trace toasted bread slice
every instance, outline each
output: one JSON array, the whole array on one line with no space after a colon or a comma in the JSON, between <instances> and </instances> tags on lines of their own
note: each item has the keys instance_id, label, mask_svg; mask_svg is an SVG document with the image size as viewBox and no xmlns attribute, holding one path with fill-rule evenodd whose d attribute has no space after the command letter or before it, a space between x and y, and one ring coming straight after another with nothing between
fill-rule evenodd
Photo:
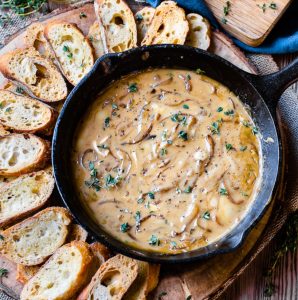
<instances>
[{"instance_id":1,"label":"toasted bread slice","mask_svg":"<svg viewBox=\"0 0 298 300\"><path fill-rule=\"evenodd\" d=\"M0 123L7 128L15 131L16 132L33 133L37 132L45 134L51 134L53 130L58 113L53 109L49 106L37 100L24 96L17 95L9 91L0 90Z\"/></svg>"},{"instance_id":2,"label":"toasted bread slice","mask_svg":"<svg viewBox=\"0 0 298 300\"><path fill-rule=\"evenodd\" d=\"M79 241L83 241L85 242L87 238L88 234L86 230L81 226L77 224L72 224L70 228L70 230L69 234L66 240L70 242L75 240Z\"/></svg>"},{"instance_id":3,"label":"toasted bread slice","mask_svg":"<svg viewBox=\"0 0 298 300\"><path fill-rule=\"evenodd\" d=\"M163 1L156 9L153 18L149 27L147 31L146 35L141 44L143 45L164 44L184 44L189 28L188 22L187 22L184 10L182 8L178 7L176 3L172 1Z\"/></svg>"},{"instance_id":4,"label":"toasted bread slice","mask_svg":"<svg viewBox=\"0 0 298 300\"><path fill-rule=\"evenodd\" d=\"M51 48L44 35L44 26L41 22L36 22L32 24L26 29L24 40L26 47L33 47L37 51L43 56L55 62L55 56L52 49Z\"/></svg>"},{"instance_id":5,"label":"toasted bread slice","mask_svg":"<svg viewBox=\"0 0 298 300\"><path fill-rule=\"evenodd\" d=\"M18 264L17 267L16 280L23 284L27 283L38 271L40 268L40 266L23 266L25 265Z\"/></svg>"},{"instance_id":6,"label":"toasted bread slice","mask_svg":"<svg viewBox=\"0 0 298 300\"><path fill-rule=\"evenodd\" d=\"M88 38L94 49L95 59L99 58L105 54L109 52L108 51L106 44L106 39L104 29L99 19L91 25L89 29Z\"/></svg>"},{"instance_id":7,"label":"toasted bread slice","mask_svg":"<svg viewBox=\"0 0 298 300\"><path fill-rule=\"evenodd\" d=\"M0 205L1 209L0 214L0 227L5 226L30 214L42 207L48 200L54 188L55 182L52 174L52 170L41 170L43 171L36 172L22 176L8 183L0 189Z\"/></svg>"},{"instance_id":8,"label":"toasted bread slice","mask_svg":"<svg viewBox=\"0 0 298 300\"><path fill-rule=\"evenodd\" d=\"M92 262L92 255L86 243L81 241L74 241L65 245L57 250L53 255L27 283L22 290L20 298L22 300L65 300L72 299L76 294L87 282L90 278L89 268Z\"/></svg>"},{"instance_id":9,"label":"toasted bread slice","mask_svg":"<svg viewBox=\"0 0 298 300\"><path fill-rule=\"evenodd\" d=\"M50 207L43 210L31 217L7 229L2 232L3 239L0 244L0 252L13 262L29 266L41 264L43 262L59 248L65 242L69 229L69 225L71 222L71 217L69 213L65 208L59 207Z\"/></svg>"},{"instance_id":10,"label":"toasted bread slice","mask_svg":"<svg viewBox=\"0 0 298 300\"><path fill-rule=\"evenodd\" d=\"M65 99L67 95L67 89L65 81L55 65L53 64L51 60L41 56L34 48L29 48L25 49L18 49L3 55L0 58L0 70L4 76L11 80L15 81L30 95L46 102L53 102Z\"/></svg>"},{"instance_id":11,"label":"toasted bread slice","mask_svg":"<svg viewBox=\"0 0 298 300\"><path fill-rule=\"evenodd\" d=\"M185 44L194 47L206 50L209 48L211 40L211 28L210 24L207 19L204 18L200 15L193 13L191 13L186 16L189 24L189 31L186 40Z\"/></svg>"},{"instance_id":12,"label":"toasted bread slice","mask_svg":"<svg viewBox=\"0 0 298 300\"><path fill-rule=\"evenodd\" d=\"M109 52L121 52L127 50L131 48L136 47L137 43L137 32L135 20L132 12L126 3L122 0L95 0L94 3L95 10L97 17L102 23L105 30L107 45Z\"/></svg>"},{"instance_id":13,"label":"toasted bread slice","mask_svg":"<svg viewBox=\"0 0 298 300\"><path fill-rule=\"evenodd\" d=\"M90 245L91 252L92 251L95 258L97 259L98 263L99 266L103 264L105 262L111 257L111 253L109 249L100 243L99 242L95 242Z\"/></svg>"},{"instance_id":14,"label":"toasted bread slice","mask_svg":"<svg viewBox=\"0 0 298 300\"><path fill-rule=\"evenodd\" d=\"M88 39L84 37L83 33L78 29L76 25L70 23L59 21L54 21L45 26L44 31L45 35L51 46L59 63L60 68L64 75L71 84L75 86L91 69L94 63L93 51Z\"/></svg>"},{"instance_id":15,"label":"toasted bread slice","mask_svg":"<svg viewBox=\"0 0 298 300\"><path fill-rule=\"evenodd\" d=\"M148 294L157 286L159 274L160 266L158 265L152 265L146 262L141 261L137 261L138 265L138 273L137 277L126 293L122 299L125 300L146 300Z\"/></svg>"},{"instance_id":16,"label":"toasted bread slice","mask_svg":"<svg viewBox=\"0 0 298 300\"><path fill-rule=\"evenodd\" d=\"M120 300L132 284L136 278L138 273L138 265L137 261L119 254L110 259L100 266L97 272L93 277L90 283L86 289L81 294L78 299L82 300L103 299Z\"/></svg>"},{"instance_id":17,"label":"toasted bread slice","mask_svg":"<svg viewBox=\"0 0 298 300\"><path fill-rule=\"evenodd\" d=\"M4 136L10 134L10 132L5 129L3 125L0 124L0 136Z\"/></svg>"},{"instance_id":18,"label":"toasted bread slice","mask_svg":"<svg viewBox=\"0 0 298 300\"><path fill-rule=\"evenodd\" d=\"M135 14L135 18L137 26L138 39L138 43L140 44L144 38L150 25L154 15L155 11L156 10L152 7L151 7L147 6L149 7L145 7L139 11Z\"/></svg>"},{"instance_id":19,"label":"toasted bread slice","mask_svg":"<svg viewBox=\"0 0 298 300\"><path fill-rule=\"evenodd\" d=\"M32 134L19 134L15 133L0 137L0 175L8 177L11 176L16 176L34 171L41 169L45 166L49 159L50 149L50 143Z\"/></svg>"}]
</instances>

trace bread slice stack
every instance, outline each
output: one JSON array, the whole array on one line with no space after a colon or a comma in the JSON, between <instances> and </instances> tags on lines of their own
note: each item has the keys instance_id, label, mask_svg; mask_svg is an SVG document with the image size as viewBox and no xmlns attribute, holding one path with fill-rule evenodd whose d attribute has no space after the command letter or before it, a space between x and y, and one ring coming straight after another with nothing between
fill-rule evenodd
<instances>
[{"instance_id":1,"label":"bread slice stack","mask_svg":"<svg viewBox=\"0 0 298 300\"><path fill-rule=\"evenodd\" d=\"M9 91L4 90L0 90L0 124L6 128L12 130L16 132L33 133L38 132L42 134L51 134L57 117L57 113L54 109L47 105L37 100L28 97L15 94Z\"/></svg>"},{"instance_id":2,"label":"bread slice stack","mask_svg":"<svg viewBox=\"0 0 298 300\"><path fill-rule=\"evenodd\" d=\"M21 293L20 300L61 300L72 299L76 294L87 282L90 278L89 268L90 268L92 261L92 254L86 242L74 241L58 249L53 255L40 269L25 285Z\"/></svg>"},{"instance_id":3,"label":"bread slice stack","mask_svg":"<svg viewBox=\"0 0 298 300\"><path fill-rule=\"evenodd\" d=\"M41 264L61 246L64 244L69 231L69 226L72 219L70 213L65 208L59 207L51 207L43 210L31 217L1 232L3 238L0 242L0 253L15 263L30 266Z\"/></svg>"},{"instance_id":4,"label":"bread slice stack","mask_svg":"<svg viewBox=\"0 0 298 300\"><path fill-rule=\"evenodd\" d=\"M3 136L0 136L0 176L17 176L34 171L42 169L47 163L49 159L50 147L50 143L32 134L20 134L15 133Z\"/></svg>"},{"instance_id":5,"label":"bread slice stack","mask_svg":"<svg viewBox=\"0 0 298 300\"><path fill-rule=\"evenodd\" d=\"M70 23L59 21L53 21L45 26L44 33L54 52L62 72L69 82L73 85L77 85L82 78L90 71L94 63L93 51L88 40L76 26Z\"/></svg>"},{"instance_id":6,"label":"bread slice stack","mask_svg":"<svg viewBox=\"0 0 298 300\"><path fill-rule=\"evenodd\" d=\"M156 8L155 12L146 34L141 44L143 45L164 44L184 44L187 34L189 30L189 25L186 19L185 13L183 9L177 6L176 2L170 1L164 1Z\"/></svg>"},{"instance_id":7,"label":"bread slice stack","mask_svg":"<svg viewBox=\"0 0 298 300\"><path fill-rule=\"evenodd\" d=\"M126 3L122 0L95 0L94 3L95 10L98 20L101 21L105 31L107 46L109 52L120 52L136 47L137 43L137 32L135 20L132 12Z\"/></svg>"},{"instance_id":8,"label":"bread slice stack","mask_svg":"<svg viewBox=\"0 0 298 300\"><path fill-rule=\"evenodd\" d=\"M67 89L66 84L62 76L52 61L40 55L32 46L31 48L22 49L18 49L5 54L0 57L0 70L5 77L15 82L23 88L29 95L44 101L47 102L53 102L65 99L67 95Z\"/></svg>"},{"instance_id":9,"label":"bread slice stack","mask_svg":"<svg viewBox=\"0 0 298 300\"><path fill-rule=\"evenodd\" d=\"M54 188L54 184L55 184L51 168L50 169L44 170L21 176L4 185L0 190L0 205L1 209L0 214L0 227L5 226L30 214L44 206L50 197Z\"/></svg>"}]
</instances>

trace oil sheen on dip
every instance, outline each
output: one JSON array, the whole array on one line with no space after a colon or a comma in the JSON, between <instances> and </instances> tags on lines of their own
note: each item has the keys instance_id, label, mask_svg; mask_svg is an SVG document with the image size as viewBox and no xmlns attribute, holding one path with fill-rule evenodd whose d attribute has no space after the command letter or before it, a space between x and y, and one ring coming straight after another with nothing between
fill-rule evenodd
<instances>
[{"instance_id":1,"label":"oil sheen on dip","mask_svg":"<svg viewBox=\"0 0 298 300\"><path fill-rule=\"evenodd\" d=\"M255 198L259 186L261 170L261 160L260 145L256 127L240 100L226 87L208 77L193 71L166 69L159 69L131 75L115 82L99 96L86 113L78 126L74 141L72 161L75 184L81 201L98 224L116 238L137 248L166 253L176 253L190 251L209 244L219 239L237 225Z\"/></svg>"}]
</instances>

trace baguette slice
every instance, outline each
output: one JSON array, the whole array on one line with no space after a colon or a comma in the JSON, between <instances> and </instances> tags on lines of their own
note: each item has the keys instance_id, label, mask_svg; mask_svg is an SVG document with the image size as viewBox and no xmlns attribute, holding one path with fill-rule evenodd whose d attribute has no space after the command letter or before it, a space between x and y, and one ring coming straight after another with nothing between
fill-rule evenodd
<instances>
[{"instance_id":1,"label":"baguette slice","mask_svg":"<svg viewBox=\"0 0 298 300\"><path fill-rule=\"evenodd\" d=\"M55 62L55 56L51 48L44 35L44 26L41 22L37 22L32 24L27 28L25 35L24 40L26 47L33 47L37 51L43 56Z\"/></svg>"},{"instance_id":2,"label":"baguette slice","mask_svg":"<svg viewBox=\"0 0 298 300\"><path fill-rule=\"evenodd\" d=\"M60 247L65 242L71 221L71 217L69 213L65 208L59 207L50 207L43 210L31 217L7 229L2 232L3 240L0 244L0 252L10 260L16 263L28 266L37 265L42 263Z\"/></svg>"},{"instance_id":3,"label":"baguette slice","mask_svg":"<svg viewBox=\"0 0 298 300\"><path fill-rule=\"evenodd\" d=\"M105 262L111 257L111 253L108 248L98 242L95 242L90 245L90 248L93 253L93 254L97 261L99 266L103 264Z\"/></svg>"},{"instance_id":4,"label":"baguette slice","mask_svg":"<svg viewBox=\"0 0 298 300\"><path fill-rule=\"evenodd\" d=\"M48 169L21 176L14 180L8 183L0 189L0 205L1 209L0 214L0 227L1 227L20 219L42 207L47 201L51 195L54 188L55 182L52 174L52 170Z\"/></svg>"},{"instance_id":5,"label":"baguette slice","mask_svg":"<svg viewBox=\"0 0 298 300\"><path fill-rule=\"evenodd\" d=\"M20 298L22 300L65 300L72 299L81 288L90 278L89 269L92 262L92 255L86 243L81 241L74 241L65 245L57 250L53 255L27 283L22 290Z\"/></svg>"},{"instance_id":6,"label":"baguette slice","mask_svg":"<svg viewBox=\"0 0 298 300\"><path fill-rule=\"evenodd\" d=\"M119 254L110 259L100 266L97 272L93 277L89 285L81 294L78 298L78 300L88 300L99 299L120 300L132 284L136 278L138 273L138 263L134 260Z\"/></svg>"},{"instance_id":7,"label":"baguette slice","mask_svg":"<svg viewBox=\"0 0 298 300\"><path fill-rule=\"evenodd\" d=\"M137 32L135 20L132 12L126 3L122 0L95 0L94 3L95 10L97 17L102 23L105 30L106 35L107 45L109 52L120 52L136 47L137 43Z\"/></svg>"},{"instance_id":8,"label":"baguette slice","mask_svg":"<svg viewBox=\"0 0 298 300\"><path fill-rule=\"evenodd\" d=\"M106 39L104 29L100 21L98 20L94 22L89 29L88 38L92 45L94 49L95 59L99 58L105 54L109 52L108 51L106 44Z\"/></svg>"},{"instance_id":9,"label":"baguette slice","mask_svg":"<svg viewBox=\"0 0 298 300\"><path fill-rule=\"evenodd\" d=\"M211 35L211 28L210 24L207 19L204 18L200 15L193 13L191 13L186 16L189 24L189 31L186 39L186 43L184 44L194 47L206 50L209 48L211 40L210 41Z\"/></svg>"},{"instance_id":10,"label":"baguette slice","mask_svg":"<svg viewBox=\"0 0 298 300\"><path fill-rule=\"evenodd\" d=\"M76 25L70 23L59 21L54 21L45 26L44 32L53 50L62 72L69 82L73 85L77 85L82 78L90 71L94 63L93 51L88 40L76 26Z\"/></svg>"},{"instance_id":11,"label":"baguette slice","mask_svg":"<svg viewBox=\"0 0 298 300\"><path fill-rule=\"evenodd\" d=\"M138 265L138 273L137 277L126 293L122 299L125 300L146 300L148 294L157 286L159 274L160 266L158 265L152 265L146 262L141 261L137 261Z\"/></svg>"},{"instance_id":12,"label":"baguette slice","mask_svg":"<svg viewBox=\"0 0 298 300\"><path fill-rule=\"evenodd\" d=\"M49 106L37 100L24 96L17 95L9 91L0 90L0 123L7 128L15 131L16 132L33 133L37 132L47 134L51 134L58 114Z\"/></svg>"},{"instance_id":13,"label":"baguette slice","mask_svg":"<svg viewBox=\"0 0 298 300\"><path fill-rule=\"evenodd\" d=\"M172 1L164 1L156 8L155 13L152 20L145 37L142 42L141 45L166 44L184 44L189 28L188 22L187 22L184 10L182 8L178 7L176 3Z\"/></svg>"},{"instance_id":14,"label":"baguette slice","mask_svg":"<svg viewBox=\"0 0 298 300\"><path fill-rule=\"evenodd\" d=\"M137 26L138 40L139 44L143 40L145 36L153 18L155 11L156 10L152 7L148 7L150 6L146 7L145 7L139 11L135 14L135 18Z\"/></svg>"},{"instance_id":15,"label":"baguette slice","mask_svg":"<svg viewBox=\"0 0 298 300\"><path fill-rule=\"evenodd\" d=\"M85 242L87 238L88 234L86 230L81 226L77 224L72 224L70 227L70 231L68 236L67 239L68 242L75 241L75 240L79 241L83 241Z\"/></svg>"},{"instance_id":16,"label":"baguette slice","mask_svg":"<svg viewBox=\"0 0 298 300\"><path fill-rule=\"evenodd\" d=\"M25 265L18 264L17 267L16 280L23 284L27 283L38 271L40 268L40 266L23 266Z\"/></svg>"},{"instance_id":17,"label":"baguette slice","mask_svg":"<svg viewBox=\"0 0 298 300\"><path fill-rule=\"evenodd\" d=\"M6 130L3 126L3 125L0 124L0 136L4 136L10 134L10 132Z\"/></svg>"},{"instance_id":18,"label":"baguette slice","mask_svg":"<svg viewBox=\"0 0 298 300\"><path fill-rule=\"evenodd\" d=\"M55 65L50 60L43 57L32 47L30 48L22 49L18 49L3 55L0 58L0 70L3 74L7 78L17 82L29 95L37 98L46 102L53 102L65 99L67 95L67 89L65 81Z\"/></svg>"},{"instance_id":19,"label":"baguette slice","mask_svg":"<svg viewBox=\"0 0 298 300\"><path fill-rule=\"evenodd\" d=\"M10 176L16 176L34 171L41 169L45 166L49 159L50 153L50 143L32 134L19 134L15 133L0 137L0 175L9 177Z\"/></svg>"}]
</instances>

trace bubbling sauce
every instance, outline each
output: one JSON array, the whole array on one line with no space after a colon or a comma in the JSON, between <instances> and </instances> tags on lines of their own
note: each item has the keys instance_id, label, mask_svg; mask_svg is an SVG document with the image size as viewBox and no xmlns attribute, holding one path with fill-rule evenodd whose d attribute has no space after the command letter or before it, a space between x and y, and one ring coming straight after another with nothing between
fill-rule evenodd
<instances>
[{"instance_id":1,"label":"bubbling sauce","mask_svg":"<svg viewBox=\"0 0 298 300\"><path fill-rule=\"evenodd\" d=\"M75 185L80 199L90 214L103 229L121 241L137 248L166 253L177 253L189 251L205 246L221 238L239 223L256 197L259 186L261 170L261 156L260 143L255 125L239 99L226 87L208 77L193 71L166 69L155 69L137 74L133 74L115 82L96 99L78 125L74 140L72 162Z\"/></svg>"}]
</instances>

